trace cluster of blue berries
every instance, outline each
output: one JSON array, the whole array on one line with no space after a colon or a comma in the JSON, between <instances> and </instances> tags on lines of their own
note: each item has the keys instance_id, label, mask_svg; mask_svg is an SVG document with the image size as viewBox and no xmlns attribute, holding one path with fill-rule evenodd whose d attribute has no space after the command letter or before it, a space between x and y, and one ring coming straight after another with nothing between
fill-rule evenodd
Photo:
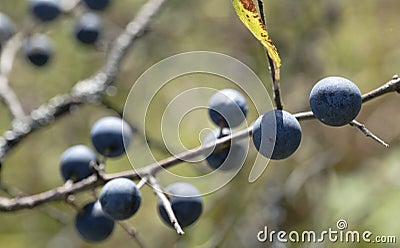
<instances>
[{"instance_id":1,"label":"cluster of blue berries","mask_svg":"<svg viewBox=\"0 0 400 248\"><path fill-rule=\"evenodd\" d=\"M133 181L127 178L117 178L107 182L102 188L98 198L82 207L75 219L76 229L83 239L93 242L103 241L111 235L114 229L115 222L128 219L135 215L141 206L142 196L140 189ZM105 158L115 158L123 155L130 144L133 133L129 124L121 118L113 117L104 117L97 121L93 126L90 133L91 141L94 149L82 144L70 147L63 152L60 161L60 172L65 181L78 182L87 178L95 173L95 166L104 166L104 160L100 163L99 154ZM336 127L351 123L361 110L362 96L357 86L349 80L341 77L327 77L316 83L310 94L309 100L311 109L315 117L324 124ZM299 122L294 115L284 110L274 109L258 117L253 126L252 135L253 144L260 154L268 158L276 160L286 159L294 153L300 145L302 137L302 130ZM245 96L235 89L223 89L215 93L208 102L208 113L211 120L218 127L205 137L203 142L207 144L212 143L221 138L232 134L232 129L240 126L246 119L248 108ZM200 216L203 210L203 201L197 188L190 184L182 182L177 182L165 187L165 193L170 202L173 211L180 226L186 227L194 223ZM84 13L80 15L74 28L74 35L78 41L84 44L94 44L98 41L102 31L102 20L96 12L106 9L110 5L110 0L82 0L86 7ZM214 150L206 158L208 166L214 170L228 171L239 169L245 159L247 150L239 142L233 142L225 149ZM25 38L22 45L23 52L26 57L33 65L42 66L46 65L53 55L53 47L51 39L45 34L37 33ZM29 6L31 13L37 21L43 23L52 21L58 18L62 12L59 0L29 0ZM9 17L0 12L0 48L15 34L16 30L15 26ZM169 215L161 199L157 205L158 212L162 220L168 225L172 227Z\"/></svg>"},{"instance_id":2,"label":"cluster of blue berries","mask_svg":"<svg viewBox=\"0 0 400 248\"><path fill-rule=\"evenodd\" d=\"M323 123L330 126L342 126L351 123L360 111L362 103L362 97L359 88L351 81L342 77L327 77L317 82L310 94L310 103L311 109L315 117ZM299 122L294 115L284 110L280 110L274 109L260 116L253 125L252 138L254 144L259 153L268 158L275 160L279 160L287 158L297 150L301 142L302 134L302 130ZM213 95L209 102L209 113L211 120L222 128L233 127L240 125L245 119L247 111L247 105L245 99L241 93L231 89L226 89L220 91ZM222 165L228 156L229 150L223 150L212 154L207 157L207 161L210 166L215 169ZM229 134L221 129L221 131L216 130L204 140L208 142ZM234 156L240 153L237 145L233 144L230 149L235 149ZM237 157L232 161L239 161Z\"/></svg>"},{"instance_id":3,"label":"cluster of blue berries","mask_svg":"<svg viewBox=\"0 0 400 248\"><path fill-rule=\"evenodd\" d=\"M326 77L317 82L310 94L310 103L311 109L315 117L323 123L330 126L342 126L348 124L355 119L361 109L362 101L361 93L358 87L349 80L342 77ZM264 114L257 119L253 127L253 142L258 151L264 156L275 160L284 159L288 157L294 153L300 145L302 134L301 126L295 117L291 114L283 110L274 110Z\"/></svg>"},{"instance_id":4,"label":"cluster of blue berries","mask_svg":"<svg viewBox=\"0 0 400 248\"><path fill-rule=\"evenodd\" d=\"M142 196L140 190L132 180L125 178L117 178L111 180L104 185L97 200L89 203L83 207L81 211L77 214L75 222L76 228L83 239L92 242L96 242L101 241L109 237L114 229L115 221L125 220L131 218L138 210L141 204ZM117 117L105 117L100 119L93 125L90 133L92 144L97 152L105 157L115 158L124 154L131 141L132 135L132 130L128 123L122 119ZM165 190L171 203L171 206L181 227L185 227L195 222L201 214L202 210L202 200L200 196L200 192L192 185L180 182L169 185ZM84 145L76 145L65 150L61 156L60 165L61 173L65 181L70 180L76 182L85 179L95 172L91 163L99 164L98 155L90 148ZM158 202L158 210L163 221L170 225L170 220L162 203Z\"/></svg>"},{"instance_id":5,"label":"cluster of blue berries","mask_svg":"<svg viewBox=\"0 0 400 248\"><path fill-rule=\"evenodd\" d=\"M129 218L135 214L139 207L141 202L141 194L135 183L128 179L122 178L118 178L108 182L102 189L98 200L87 204L83 208L76 217L75 225L81 237L88 241L96 242L104 240L113 232L115 220L121 220ZM132 130L128 123L122 119L117 117L105 117L98 120L93 126L90 133L92 144L97 152L105 157L117 157L125 153L125 147L129 146L132 135ZM65 180L71 180L75 182L85 179L94 173L92 163L99 164L98 155L90 148L84 145L76 145L65 150L61 156L60 164L61 174Z\"/></svg>"},{"instance_id":6,"label":"cluster of blue berries","mask_svg":"<svg viewBox=\"0 0 400 248\"><path fill-rule=\"evenodd\" d=\"M100 36L102 28L102 22L100 16L93 11L104 10L109 4L109 0L83 0L87 9L92 10L92 12L88 11L80 16L75 25L74 30L74 35L78 41L84 44L95 44L98 40ZM28 61L29 61L34 65L40 67L46 65L53 55L53 45L51 39L45 34L37 33L25 38L23 44L23 52ZM60 4L60 0L29 0L29 5L30 11L36 20L43 23L52 21L58 18L62 12ZM0 44L3 44L15 34L15 26L9 17L0 12Z\"/></svg>"},{"instance_id":7,"label":"cluster of blue berries","mask_svg":"<svg viewBox=\"0 0 400 248\"><path fill-rule=\"evenodd\" d=\"M257 150L264 156L273 159L283 159L288 157L295 152L300 144L301 138L301 128L299 123L295 117L286 111L280 110L272 110L260 116L256 121L253 127L253 142ZM231 131L224 128L238 127L246 118L248 107L244 96L238 91L231 89L223 89L214 94L209 101L208 105L210 119L222 129L213 131L204 141L206 143L228 135ZM214 152L206 158L209 166L214 169L221 168L230 169L240 167L243 162L244 153L245 149L239 143L233 143L229 149Z\"/></svg>"},{"instance_id":8,"label":"cluster of blue berries","mask_svg":"<svg viewBox=\"0 0 400 248\"><path fill-rule=\"evenodd\" d=\"M218 91L209 99L208 106L208 111L211 121L219 127L218 129L214 130L206 136L202 143L206 144L213 142L220 138L230 135L232 130L230 129L240 126L245 121L247 114L248 108L245 97L238 91L233 89L225 89ZM235 143L230 144L229 148L217 151L215 150L209 155L206 158L207 163L210 168L214 170L218 169L222 171L231 171L240 168L246 156L246 148L240 143L235 142Z\"/></svg>"}]
</instances>

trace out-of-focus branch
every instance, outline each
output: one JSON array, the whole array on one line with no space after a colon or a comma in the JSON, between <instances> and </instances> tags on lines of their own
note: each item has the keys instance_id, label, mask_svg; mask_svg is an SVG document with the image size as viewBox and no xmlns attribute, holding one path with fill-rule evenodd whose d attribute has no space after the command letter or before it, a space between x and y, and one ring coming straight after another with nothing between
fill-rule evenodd
<instances>
[{"instance_id":1,"label":"out-of-focus branch","mask_svg":"<svg viewBox=\"0 0 400 248\"><path fill-rule=\"evenodd\" d=\"M69 112L72 107L87 103L97 102L101 100L102 95L106 90L115 80L123 59L126 55L128 50L137 38L139 38L147 28L155 14L159 11L166 0L150 0L144 4L133 21L128 24L125 29L116 39L112 45L108 57L104 66L100 71L90 78L77 82L69 94L55 96L46 103L34 110L26 117L14 122L12 128L4 133L3 137L0 137L0 161L4 160L8 152L24 138L33 132L46 126L62 115Z\"/></svg>"},{"instance_id":2,"label":"out-of-focus branch","mask_svg":"<svg viewBox=\"0 0 400 248\"><path fill-rule=\"evenodd\" d=\"M59 210L58 209L46 204L42 204L38 209L40 211L44 213L50 217L63 224L67 224L69 221L68 215L65 213ZM0 190L2 191L11 197L15 197L16 198L29 195L24 192L14 187L7 185L2 182L0 184Z\"/></svg>"},{"instance_id":3,"label":"out-of-focus branch","mask_svg":"<svg viewBox=\"0 0 400 248\"><path fill-rule=\"evenodd\" d=\"M265 54L268 61L269 66L269 70L272 78L273 84L272 83L273 88L274 96L273 94L274 100L274 101L278 110L282 110L283 108L283 104L281 95L280 84L280 70L275 64L271 57L269 55L267 49L263 46ZM258 5L261 19L266 29L267 29L266 21L265 16L264 9L264 5L262 0L257 0Z\"/></svg>"},{"instance_id":4,"label":"out-of-focus branch","mask_svg":"<svg viewBox=\"0 0 400 248\"><path fill-rule=\"evenodd\" d=\"M215 143L211 143L183 152L179 154L151 164L135 170L131 170L110 174L105 174L100 178L95 174L87 178L73 184L69 183L54 189L41 193L29 196L26 196L9 199L8 198L0 197L0 211L13 211L28 208L32 208L47 202L66 199L66 197L72 194L81 192L88 189L92 189L105 184L106 182L116 178L123 177L138 180L145 177L149 177L153 176L162 170L167 169L186 160L192 159L205 154L211 149L219 150L231 143L248 137L252 135L252 126L227 136L217 139ZM396 86L391 87L391 90L387 90L386 87L377 88L385 93L376 92L373 98L375 98L391 92L400 90L400 80L395 80L393 81ZM293 114L299 121L306 120L305 116L309 116L308 112L304 113ZM139 184L144 184L144 180L143 182Z\"/></svg>"},{"instance_id":5,"label":"out-of-focus branch","mask_svg":"<svg viewBox=\"0 0 400 248\"><path fill-rule=\"evenodd\" d=\"M22 119L25 115L24 111L22 107L21 103L13 90L9 86L9 79L12 69L15 57L22 43L23 35L22 33L17 33L7 42L2 51L0 59L0 97L4 103L7 107L11 114L13 119Z\"/></svg>"}]
</instances>

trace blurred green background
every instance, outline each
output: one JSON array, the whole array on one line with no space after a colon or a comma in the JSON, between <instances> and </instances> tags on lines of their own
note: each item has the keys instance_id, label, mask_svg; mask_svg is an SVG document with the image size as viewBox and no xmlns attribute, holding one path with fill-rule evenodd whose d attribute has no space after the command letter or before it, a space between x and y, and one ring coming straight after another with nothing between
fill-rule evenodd
<instances>
[{"instance_id":1,"label":"blurred green background","mask_svg":"<svg viewBox=\"0 0 400 248\"><path fill-rule=\"evenodd\" d=\"M338 219L345 219L349 225L348 230L371 231L374 235L394 235L400 243L400 179L400 154L399 95L392 93L364 105L357 119L391 145L387 150L352 127L330 128L316 121L302 121L303 139L299 150L289 159L270 163L260 179L250 185L247 180L255 153L253 147L244 167L231 183L215 193L204 197L205 206L203 215L197 223L186 229L186 235L179 237L159 219L156 209L156 198L148 186L142 189L143 200L140 211L126 222L136 228L149 247L399 247L395 244L335 243L312 244L304 243L273 244L257 242L257 233L266 226L273 230L325 230L335 228ZM265 4L269 30L282 58L281 84L285 109L293 113L308 110L308 94L315 83L323 77L331 75L345 76L355 82L364 94L389 80L394 74L399 73L400 57L399 0L267 0ZM107 100L117 109L122 109L130 88L140 75L153 64L169 56L188 51L201 50L220 52L238 59L252 68L269 88L270 80L262 47L239 21L229 0L169 0L151 25L147 34L133 45L124 62L115 85L118 90L115 96L106 96ZM30 136L10 153L3 165L2 181L32 195L63 184L58 168L60 154L71 145L81 143L90 145L89 133L91 126L99 117L116 114L100 105L86 105ZM79 44L71 34L76 18L72 15L64 15L56 21L39 27L35 31L45 32L54 40L55 56L47 67L36 69L19 52L9 83L22 101L24 109L29 112L55 95L67 92L74 83L95 73L106 60L106 46L90 47ZM119 226L107 241L97 244L89 244L80 239L74 228L75 210L61 201L46 205L62 212L66 223L62 223L48 216L42 208L0 214L0 247L14 248L65 247L136 247L135 243ZM115 0L109 9L102 13L105 26L102 45L111 41L134 16L145 0ZM0 11L6 13L15 23L18 29L31 23L32 19L27 10L27 1L12 1L0 0ZM214 128L204 112L199 112L181 133L183 143L193 147L199 144L196 131L206 127ZM150 146L158 159L168 157L155 122L148 126ZM166 106L167 100L189 86L171 87L161 92L154 105ZM131 169L127 157L109 161L106 171L113 172ZM0 133L10 128L9 114L4 106L0 106ZM173 170L185 174L197 174L189 165L180 165ZM91 193L77 194L77 204L82 205L91 200ZM131 149L143 149L144 139L137 135ZM225 82L215 81L214 88L231 87ZM256 113L250 107L248 118L250 122L256 119ZM142 158L140 167L152 162ZM156 109L152 111L154 120L159 120Z\"/></svg>"}]
</instances>

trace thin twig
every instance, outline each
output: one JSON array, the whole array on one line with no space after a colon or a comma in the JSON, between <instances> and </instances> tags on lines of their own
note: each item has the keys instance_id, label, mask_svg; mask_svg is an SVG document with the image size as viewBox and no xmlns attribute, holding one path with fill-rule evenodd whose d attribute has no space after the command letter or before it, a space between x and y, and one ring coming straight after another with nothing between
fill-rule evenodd
<instances>
[{"instance_id":1,"label":"thin twig","mask_svg":"<svg viewBox=\"0 0 400 248\"><path fill-rule=\"evenodd\" d=\"M312 111L308 111L306 112L301 112L294 114L294 117L299 121L312 120L316 118L313 113Z\"/></svg>"},{"instance_id":2,"label":"thin twig","mask_svg":"<svg viewBox=\"0 0 400 248\"><path fill-rule=\"evenodd\" d=\"M349 125L353 126L357 128L366 136L371 138L380 144L386 147L389 147L389 145L381 139L366 128L364 124L357 122L359 121L353 120Z\"/></svg>"},{"instance_id":3,"label":"thin twig","mask_svg":"<svg viewBox=\"0 0 400 248\"><path fill-rule=\"evenodd\" d=\"M214 148L215 144L215 150L225 147L227 143L234 142L248 137L252 132L252 127L250 127L233 134L225 136L213 142L179 154L151 164L142 168L135 170L129 170L111 174L107 174L101 179L95 174L92 175L80 181L73 183L66 183L59 187L37 194L19 198L7 199L9 198L0 197L0 211L11 211L34 207L47 202L61 200L69 195L77 193L100 186L113 179L122 177L137 180L150 175L153 175L164 169L171 167L184 161L190 159L206 154L209 150Z\"/></svg>"},{"instance_id":4,"label":"thin twig","mask_svg":"<svg viewBox=\"0 0 400 248\"><path fill-rule=\"evenodd\" d=\"M390 92L399 92L400 90L400 79L398 75L397 74L393 76L391 80L380 87L371 91L367 93L362 96L363 103L367 102L375 98Z\"/></svg>"},{"instance_id":5,"label":"thin twig","mask_svg":"<svg viewBox=\"0 0 400 248\"><path fill-rule=\"evenodd\" d=\"M137 188L140 189L147 183L148 179L148 177L143 177L139 182L137 185Z\"/></svg>"},{"instance_id":6,"label":"thin twig","mask_svg":"<svg viewBox=\"0 0 400 248\"><path fill-rule=\"evenodd\" d=\"M121 221L117 222L119 226L120 226L124 229L127 234L133 238L138 245L139 247L144 248L149 247L141 237L139 233L134 227L130 226L123 222L119 222Z\"/></svg>"},{"instance_id":7,"label":"thin twig","mask_svg":"<svg viewBox=\"0 0 400 248\"><path fill-rule=\"evenodd\" d=\"M227 144L233 143L239 140L249 137L252 133L252 125L246 129L241 130L237 132L223 137L218 139L214 142L209 143L181 153L167 158L156 162L142 168L135 170L135 178L148 176L157 174L161 170L169 168L184 161L185 161L201 156L205 155L211 149L218 150L223 147L227 147ZM105 178L106 181L110 180L114 178L123 177L130 177L133 175L132 171L125 171L106 175Z\"/></svg>"},{"instance_id":8,"label":"thin twig","mask_svg":"<svg viewBox=\"0 0 400 248\"><path fill-rule=\"evenodd\" d=\"M13 118L18 119L22 119L25 115L22 105L14 91L9 87L9 79L12 69L15 57L22 43L23 35L22 33L17 33L7 42L2 51L0 59L0 96L5 104L9 110Z\"/></svg>"},{"instance_id":9,"label":"thin twig","mask_svg":"<svg viewBox=\"0 0 400 248\"><path fill-rule=\"evenodd\" d=\"M269 70L272 78L273 84L272 83L274 94L274 99L276 106L277 110L282 110L283 108L283 104L281 95L280 84L280 75L279 68L277 68L274 62L270 56L269 55L267 49L263 46L264 52L268 61L269 66ZM257 0L259 10L260 14L260 17L265 27L265 29L267 29L266 20L264 10L264 5L262 0Z\"/></svg>"},{"instance_id":10,"label":"thin twig","mask_svg":"<svg viewBox=\"0 0 400 248\"><path fill-rule=\"evenodd\" d=\"M158 197L162 203L166 211L172 225L175 229L176 231L179 235L183 235L185 233L184 232L181 227L177 220L172 208L171 204L167 197L163 192L161 187L160 186L157 182L156 178L153 176L149 176L148 179L149 184L152 186L154 192Z\"/></svg>"}]
</instances>

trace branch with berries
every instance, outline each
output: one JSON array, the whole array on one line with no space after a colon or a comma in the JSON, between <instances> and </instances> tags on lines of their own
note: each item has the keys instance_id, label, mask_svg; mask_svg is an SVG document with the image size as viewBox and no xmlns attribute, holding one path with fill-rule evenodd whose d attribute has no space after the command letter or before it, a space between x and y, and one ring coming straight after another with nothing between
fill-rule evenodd
<instances>
[{"instance_id":1,"label":"branch with berries","mask_svg":"<svg viewBox=\"0 0 400 248\"><path fill-rule=\"evenodd\" d=\"M41 193L30 195L16 190L10 191L2 184L0 189L9 193L10 198L0 196L0 211L7 212L33 208L55 201L64 201L79 210L75 220L76 228L84 240L97 242L108 238L117 223L133 237L142 248L146 246L135 229L121 222L130 218L138 212L142 198L140 189L144 186L150 186L159 200L157 206L158 212L165 223L176 230L179 235L184 235L184 228L194 223L200 216L203 210L203 203L200 191L191 184L177 182L163 188L157 179L158 174L178 164L200 156L204 157L212 170L232 170L240 168L246 151L239 144L241 140L251 138L255 147L262 156L274 160L286 159L296 151L301 144L302 132L300 122L315 119L326 125L335 127L349 125L355 127L368 137L387 147L389 145L355 119L364 103L389 93L400 92L400 80L397 75L380 87L363 95L355 84L349 80L341 77L327 77L317 82L310 94L310 111L291 114L283 109L279 85L279 76L272 76L276 108L262 115L250 127L237 131L232 131L246 120L248 108L244 95L236 90L226 89L217 92L209 100L209 117L218 128L204 139L203 145L134 170L129 170L108 174L104 170L108 159L123 156L131 141L133 131L129 123L119 117L104 117L93 124L90 134L94 149L83 145L76 145L65 150L61 157L61 171L65 184ZM142 36L153 18L160 10L166 0L149 0L111 45L107 60L99 71L90 77L76 83L69 93L56 96L30 113L25 113L19 99L8 84L9 76L18 49L22 46L29 60L37 66L44 66L51 56L51 44L45 36L31 36L23 42L24 34L19 33L7 38L1 54L0 75L0 96L10 112L13 119L12 126L0 139L0 160L4 166L7 154L29 135L50 125L56 119L70 112L71 108L79 105L102 102L106 91L115 81L124 58L134 42ZM101 20L94 14L86 14L81 17L75 32L77 39L86 44L96 43ZM47 22L56 18L62 12L56 2L35 0L31 4L32 11L40 22ZM95 189L102 187L99 196L94 193L94 200L82 207L74 205L74 196L81 192ZM96 1L84 0L88 8L99 10L106 8L108 0ZM63 11L71 11L79 5L80 1L76 1ZM275 73L274 63L267 53L272 74ZM45 7L49 12L42 12L43 4L51 4ZM261 15L265 25L264 15L261 10ZM262 10L262 1L258 2Z\"/></svg>"}]
</instances>

